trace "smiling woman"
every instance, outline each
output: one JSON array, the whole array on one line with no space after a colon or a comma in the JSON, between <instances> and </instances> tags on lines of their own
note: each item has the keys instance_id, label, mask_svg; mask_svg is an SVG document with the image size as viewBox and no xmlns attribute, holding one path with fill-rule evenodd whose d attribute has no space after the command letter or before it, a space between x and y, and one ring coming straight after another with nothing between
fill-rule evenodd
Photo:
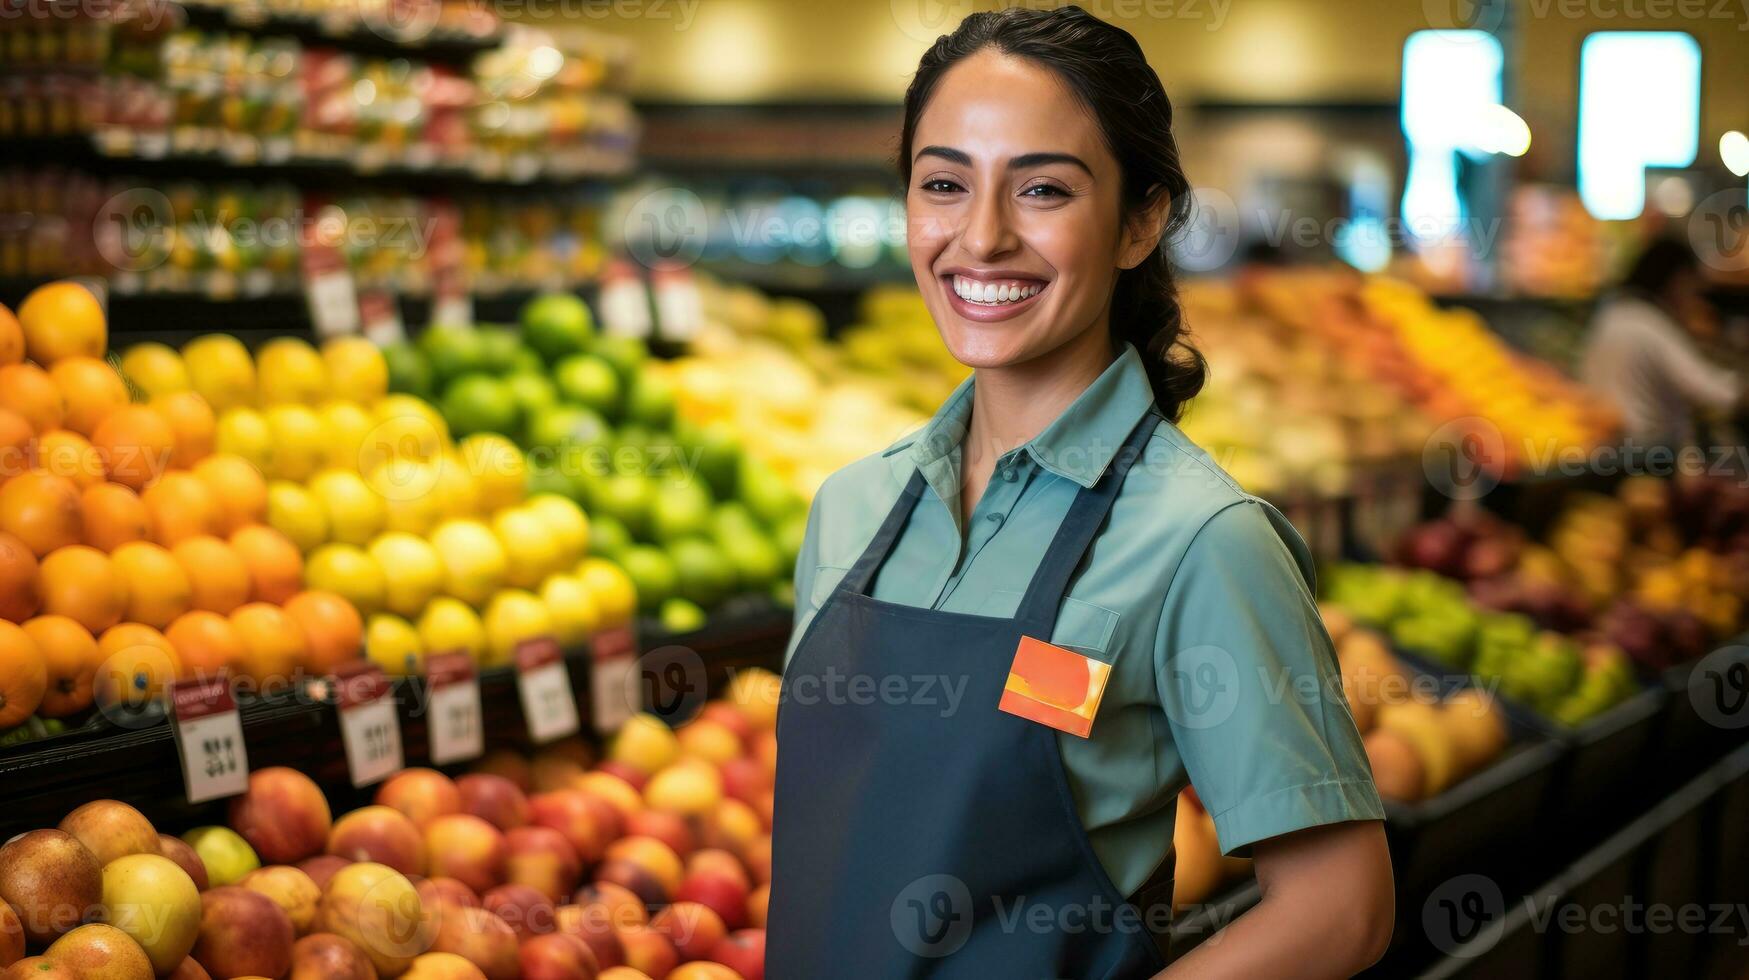
<instances>
[{"instance_id":1,"label":"smiling woman","mask_svg":"<svg viewBox=\"0 0 1749 980\"><path fill-rule=\"evenodd\" d=\"M1311 592L1312 566L1305 543L1276 509L1244 491L1173 424L1204 381L1204 361L1186 342L1165 242L1183 222L1189 199L1165 91L1132 37L1074 7L973 14L927 51L907 94L898 168L907 185L909 260L946 349L974 371L921 431L832 475L816 495L796 570L797 620L786 662L775 805L767 977L952 977L1339 976L1361 970L1381 954L1393 916L1381 807ZM1228 929L1167 968L1164 941L1172 900L1174 800L1193 783L1228 854L1253 855L1263 900ZM955 706L906 695L905 678L941 675ZM859 687L900 696L851 697Z\"/></svg>"}]
</instances>

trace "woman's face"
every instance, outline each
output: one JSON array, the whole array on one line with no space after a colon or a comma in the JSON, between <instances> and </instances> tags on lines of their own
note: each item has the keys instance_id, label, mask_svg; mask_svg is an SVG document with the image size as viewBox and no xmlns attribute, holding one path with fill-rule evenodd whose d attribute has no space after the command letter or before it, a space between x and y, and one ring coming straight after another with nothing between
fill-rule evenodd
<instances>
[{"instance_id":1,"label":"woman's face","mask_svg":"<svg viewBox=\"0 0 1749 980\"><path fill-rule=\"evenodd\" d=\"M944 74L915 126L907 201L909 255L917 283L948 349L959 362L974 368L1011 367L1050 353L1093 330L1107 331L1107 311L1117 273L1138 264L1154 248L1159 231L1139 239L1120 215L1121 173L1091 114L1047 67L987 49L958 63Z\"/></svg>"}]
</instances>

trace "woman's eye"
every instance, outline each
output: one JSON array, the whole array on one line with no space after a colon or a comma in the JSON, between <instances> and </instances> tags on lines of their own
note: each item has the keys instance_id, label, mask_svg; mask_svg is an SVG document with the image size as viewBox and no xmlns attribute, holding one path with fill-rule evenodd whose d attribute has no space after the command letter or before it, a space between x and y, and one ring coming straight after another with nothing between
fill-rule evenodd
<instances>
[{"instance_id":1,"label":"woman's eye","mask_svg":"<svg viewBox=\"0 0 1749 980\"><path fill-rule=\"evenodd\" d=\"M1052 197L1065 196L1061 189L1053 185L1034 185L1022 191L1022 196L1043 197Z\"/></svg>"},{"instance_id":2,"label":"woman's eye","mask_svg":"<svg viewBox=\"0 0 1749 980\"><path fill-rule=\"evenodd\" d=\"M955 182L945 179L937 178L923 182L921 189L928 192L939 193L949 193L961 189Z\"/></svg>"}]
</instances>

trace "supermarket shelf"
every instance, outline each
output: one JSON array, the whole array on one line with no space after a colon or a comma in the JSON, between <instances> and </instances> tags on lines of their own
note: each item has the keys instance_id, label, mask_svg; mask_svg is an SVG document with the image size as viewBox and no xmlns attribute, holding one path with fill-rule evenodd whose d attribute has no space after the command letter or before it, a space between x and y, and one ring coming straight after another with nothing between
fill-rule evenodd
<instances>
[{"instance_id":1,"label":"supermarket shelf","mask_svg":"<svg viewBox=\"0 0 1749 980\"><path fill-rule=\"evenodd\" d=\"M298 188L339 193L368 190L398 193L455 194L475 188L500 193L513 190L546 191L577 188L608 188L623 178L623 174L599 171L547 172L542 161L531 157L517 167L506 160L491 168L405 161L368 165L352 159L333 157L241 158L221 152L146 154L110 151L92 134L7 140L9 164L62 168L143 180L224 182L242 179L295 184Z\"/></svg>"},{"instance_id":2,"label":"supermarket shelf","mask_svg":"<svg viewBox=\"0 0 1749 980\"><path fill-rule=\"evenodd\" d=\"M126 801L151 813L159 827L178 830L221 818L223 801L195 806L187 805L173 734L156 706L130 729L101 719L58 736L24 744L0 754L0 783L7 806L0 810L0 841L28 829L55 825L66 812L98 795ZM305 772L325 788L337 809L364 802L372 790L351 788L341 743L338 714L330 700L316 700L301 693L285 693L259 699L242 698L239 706L251 770L284 765ZM690 661L703 666L710 690L718 690L732 668L777 663L789 631L790 613L767 600L733 602L701 630L679 635L648 627L641 635L640 649L645 656L673 650L690 651ZM485 750L530 748L512 669L500 668L481 672L479 679L486 732ZM429 764L422 678L400 678L394 683L406 765ZM591 738L590 652L586 649L568 652L566 659L585 739Z\"/></svg>"},{"instance_id":3,"label":"supermarket shelf","mask_svg":"<svg viewBox=\"0 0 1749 980\"><path fill-rule=\"evenodd\" d=\"M181 11L188 26L206 30L236 31L267 37L290 37L306 45L337 48L359 55L388 58L405 57L458 66L468 65L474 57L503 44L503 32L496 30L481 35L449 30L433 29L426 33L398 33L386 24L380 31L362 23L340 24L324 22L321 18L203 3L175 3L170 6Z\"/></svg>"}]
</instances>

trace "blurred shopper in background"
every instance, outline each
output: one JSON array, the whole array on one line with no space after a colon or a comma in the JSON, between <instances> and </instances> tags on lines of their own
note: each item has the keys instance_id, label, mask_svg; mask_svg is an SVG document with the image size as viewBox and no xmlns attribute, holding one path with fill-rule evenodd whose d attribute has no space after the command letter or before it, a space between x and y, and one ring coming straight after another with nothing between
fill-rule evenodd
<instances>
[{"instance_id":1,"label":"blurred shopper in background","mask_svg":"<svg viewBox=\"0 0 1749 980\"><path fill-rule=\"evenodd\" d=\"M1697 255L1686 243L1664 237L1651 242L1633 264L1618 290L1598 303L1580 365L1582 380L1618 406L1629 445L1678 449L1696 444L1696 410L1717 414L1731 413L1741 404L1744 380L1738 373L1707 360L1695 343L1717 333L1717 316L1703 293L1704 280Z\"/></svg>"}]
</instances>

